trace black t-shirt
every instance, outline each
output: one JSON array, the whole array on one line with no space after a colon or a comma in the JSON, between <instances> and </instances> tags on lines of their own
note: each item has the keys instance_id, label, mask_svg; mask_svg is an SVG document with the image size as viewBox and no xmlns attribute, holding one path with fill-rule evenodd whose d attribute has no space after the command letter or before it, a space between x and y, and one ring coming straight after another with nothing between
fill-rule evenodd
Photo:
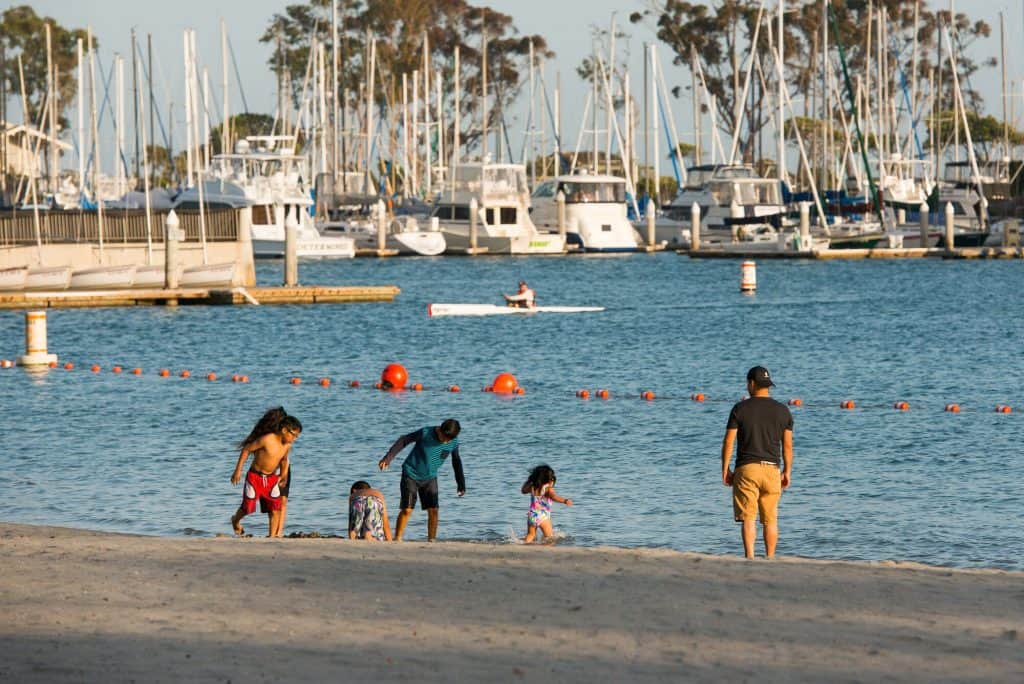
<instances>
[{"instance_id":1,"label":"black t-shirt","mask_svg":"<svg viewBox=\"0 0 1024 684\"><path fill-rule=\"evenodd\" d=\"M793 430L793 418L787 406L769 397L751 397L735 404L728 419L727 429L738 429L736 468L746 464L767 461L780 465L782 460L781 446L784 430Z\"/></svg>"}]
</instances>

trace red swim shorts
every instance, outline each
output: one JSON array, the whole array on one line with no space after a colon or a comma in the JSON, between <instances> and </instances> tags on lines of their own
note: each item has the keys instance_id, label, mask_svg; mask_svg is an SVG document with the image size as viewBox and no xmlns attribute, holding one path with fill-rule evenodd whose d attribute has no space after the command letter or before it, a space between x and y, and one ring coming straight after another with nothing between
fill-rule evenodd
<instances>
[{"instance_id":1,"label":"red swim shorts","mask_svg":"<svg viewBox=\"0 0 1024 684\"><path fill-rule=\"evenodd\" d=\"M246 476L243 493L242 507L246 514L253 514L256 509L257 501L262 502L264 510L271 511L281 510L282 504L280 492L278 485L279 474L266 475L250 469Z\"/></svg>"}]
</instances>

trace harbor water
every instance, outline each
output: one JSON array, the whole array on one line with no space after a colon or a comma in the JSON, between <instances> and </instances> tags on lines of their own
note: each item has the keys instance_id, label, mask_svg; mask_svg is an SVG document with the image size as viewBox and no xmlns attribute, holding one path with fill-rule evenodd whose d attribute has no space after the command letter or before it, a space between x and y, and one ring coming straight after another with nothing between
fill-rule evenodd
<instances>
[{"instance_id":1,"label":"harbor water","mask_svg":"<svg viewBox=\"0 0 1024 684\"><path fill-rule=\"evenodd\" d=\"M1024 405L1019 344L1024 337L1020 300L1024 274L1019 263L924 260L836 262L760 261L756 296L740 294L740 261L696 260L670 254L573 258L424 258L305 262L299 267L302 284L397 284L403 292L393 304L53 310L49 315L49 347L75 370L0 370L4 430L0 434L0 477L9 521L170 536L227 534L242 490L229 482L238 454L235 446L266 408L282 405L305 425L292 456L294 477L285 532L346 533L346 495L353 480L365 479L386 493L392 518L397 511L400 467L380 474L375 465L398 435L452 416L460 420L468 493L457 499L450 464L441 473L440 538L504 544L524 533L528 500L518 491L531 466L548 462L558 474L557 490L577 504L552 511L562 543L740 553L739 533L720 474L720 446L729 409L744 394L746 368L760 363L771 369L781 401L796 397L793 483L780 502L780 554L832 559L913 560L937 565L1023 569L1024 532L1019 493L1024 467L1019 435ZM527 279L542 304L605 306L601 313L429 319L428 302L495 303L522 278ZM425 391L392 393L369 389L387 363L401 362ZM0 312L0 358L14 358L24 350L24 314ZM507 398L479 391L502 371L514 372L526 394ZM280 283L282 263L258 263L260 284ZM426 515L415 512L406 538L425 538ZM245 521L250 532L264 534L267 518L256 514ZM249 375L247 385L229 382L235 372ZM592 398L600 387L611 391L609 400ZM999 403L1014 406L1015 413L996 414ZM854 411L838 408L844 399L857 402ZM960 414L942 411L956 401ZM574 397L584 387L592 399ZM902 399L910 410L892 409Z\"/></svg>"}]
</instances>

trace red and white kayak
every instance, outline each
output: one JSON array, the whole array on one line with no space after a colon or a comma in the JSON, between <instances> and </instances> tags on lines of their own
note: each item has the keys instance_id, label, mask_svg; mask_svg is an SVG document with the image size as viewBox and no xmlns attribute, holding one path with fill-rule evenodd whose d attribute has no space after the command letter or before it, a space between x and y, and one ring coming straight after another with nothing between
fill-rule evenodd
<instances>
[{"instance_id":1,"label":"red and white kayak","mask_svg":"<svg viewBox=\"0 0 1024 684\"><path fill-rule=\"evenodd\" d=\"M605 307L559 306L540 306L532 308L524 308L485 304L470 304L432 303L428 306L428 317L462 316L521 315L528 315L538 313L575 313L598 312L603 311Z\"/></svg>"}]
</instances>

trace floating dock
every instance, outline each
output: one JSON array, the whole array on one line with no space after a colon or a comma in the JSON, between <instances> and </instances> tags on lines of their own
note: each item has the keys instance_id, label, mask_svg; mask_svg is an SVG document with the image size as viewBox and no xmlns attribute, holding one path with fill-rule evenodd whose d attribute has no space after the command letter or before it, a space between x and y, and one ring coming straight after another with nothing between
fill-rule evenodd
<instances>
[{"instance_id":1,"label":"floating dock","mask_svg":"<svg viewBox=\"0 0 1024 684\"><path fill-rule=\"evenodd\" d=\"M702 248L698 250L677 250L678 254L687 255L693 258L722 259L754 259L758 260L777 259L849 260L870 259L900 259L923 258L956 259L1024 259L1024 248L1016 247L967 247L951 250L932 248L882 248L814 250L801 252L793 251L780 251Z\"/></svg>"},{"instance_id":2,"label":"floating dock","mask_svg":"<svg viewBox=\"0 0 1024 684\"><path fill-rule=\"evenodd\" d=\"M265 305L391 302L400 292L400 287L390 286L284 286L278 287L192 288L140 290L92 291L24 292L0 293L0 309L118 307L133 306L222 305Z\"/></svg>"}]
</instances>

